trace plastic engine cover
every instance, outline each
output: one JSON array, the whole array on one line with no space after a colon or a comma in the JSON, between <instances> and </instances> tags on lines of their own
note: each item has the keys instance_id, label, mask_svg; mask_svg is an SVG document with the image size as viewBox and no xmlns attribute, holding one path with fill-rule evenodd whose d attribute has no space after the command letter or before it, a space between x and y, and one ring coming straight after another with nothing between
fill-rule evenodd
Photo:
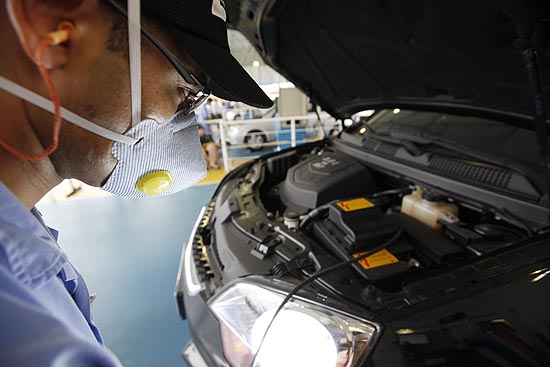
<instances>
[{"instance_id":1,"label":"plastic engine cover","mask_svg":"<svg viewBox=\"0 0 550 367\"><path fill-rule=\"evenodd\" d=\"M281 199L288 207L299 211L300 207L306 209L312 209L336 199L355 197L377 191L377 186L371 173L367 168L350 158L344 155L332 152L326 152L299 163L288 170L286 179L283 183L280 191Z\"/></svg>"}]
</instances>

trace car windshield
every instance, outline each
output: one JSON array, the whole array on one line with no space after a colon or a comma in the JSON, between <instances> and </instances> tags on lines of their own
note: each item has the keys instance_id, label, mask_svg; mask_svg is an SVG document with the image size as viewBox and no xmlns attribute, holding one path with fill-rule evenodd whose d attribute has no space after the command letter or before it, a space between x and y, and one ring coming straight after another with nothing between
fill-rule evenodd
<instances>
[{"instance_id":1,"label":"car windshield","mask_svg":"<svg viewBox=\"0 0 550 367\"><path fill-rule=\"evenodd\" d=\"M534 130L511 125L497 121L479 117L455 115L443 113L405 110L394 109L381 111L366 123L367 130L378 134L397 135L401 137L408 136L466 148L472 151L476 151L498 156L527 167L533 172L543 175L544 169L538 154L537 138ZM364 123L351 129L358 134L365 134Z\"/></svg>"}]
</instances>

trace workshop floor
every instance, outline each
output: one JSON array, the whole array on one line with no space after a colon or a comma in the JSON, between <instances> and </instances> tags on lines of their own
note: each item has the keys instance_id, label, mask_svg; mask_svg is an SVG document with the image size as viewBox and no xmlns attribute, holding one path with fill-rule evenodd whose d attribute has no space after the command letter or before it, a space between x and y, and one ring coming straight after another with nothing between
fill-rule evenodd
<instances>
[{"instance_id":1,"label":"workshop floor","mask_svg":"<svg viewBox=\"0 0 550 367\"><path fill-rule=\"evenodd\" d=\"M91 293L95 292L97 297L92 307L94 319L100 327L107 345L120 359L125 367L166 367L187 366L179 354L189 339L187 323L178 317L173 294L182 246L187 240L200 209L209 199L216 185L203 185L194 187L170 197L142 200L124 199L112 196L93 199L74 200L41 204L39 208L49 226L60 230L59 242L73 263L86 280Z\"/></svg>"}]
</instances>

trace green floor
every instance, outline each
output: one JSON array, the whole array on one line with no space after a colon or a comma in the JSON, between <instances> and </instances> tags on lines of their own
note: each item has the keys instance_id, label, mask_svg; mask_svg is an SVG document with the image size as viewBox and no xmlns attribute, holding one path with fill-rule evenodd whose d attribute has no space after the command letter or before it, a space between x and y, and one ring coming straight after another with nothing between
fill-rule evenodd
<instances>
[{"instance_id":1,"label":"green floor","mask_svg":"<svg viewBox=\"0 0 550 367\"><path fill-rule=\"evenodd\" d=\"M73 263L85 278L91 293L95 292L97 297L92 307L94 319L101 329L107 345L120 359L125 367L165 367L186 366L179 353L189 338L187 324L178 317L173 297L173 293L182 245L187 240L201 206L207 202L214 189L214 185L194 187L174 196L156 199L135 200L112 197L108 198L76 200L67 202L46 204L39 207L48 225L60 231L59 242Z\"/></svg>"}]
</instances>

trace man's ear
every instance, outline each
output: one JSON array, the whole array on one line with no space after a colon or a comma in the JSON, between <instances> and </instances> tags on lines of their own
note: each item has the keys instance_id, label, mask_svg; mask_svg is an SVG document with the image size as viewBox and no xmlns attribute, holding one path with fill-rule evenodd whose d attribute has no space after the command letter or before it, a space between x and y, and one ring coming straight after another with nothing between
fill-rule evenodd
<instances>
[{"instance_id":1,"label":"man's ear","mask_svg":"<svg viewBox=\"0 0 550 367\"><path fill-rule=\"evenodd\" d=\"M68 21L74 24L74 18L78 13L83 4L84 0L6 0L6 5L11 23L19 40L21 46L29 58L34 62L34 55L38 44L42 38L58 29L58 25L64 21ZM57 45L53 45L46 48L43 55L43 64L48 69L53 69L61 67L67 62L70 43L70 39Z\"/></svg>"}]
</instances>

